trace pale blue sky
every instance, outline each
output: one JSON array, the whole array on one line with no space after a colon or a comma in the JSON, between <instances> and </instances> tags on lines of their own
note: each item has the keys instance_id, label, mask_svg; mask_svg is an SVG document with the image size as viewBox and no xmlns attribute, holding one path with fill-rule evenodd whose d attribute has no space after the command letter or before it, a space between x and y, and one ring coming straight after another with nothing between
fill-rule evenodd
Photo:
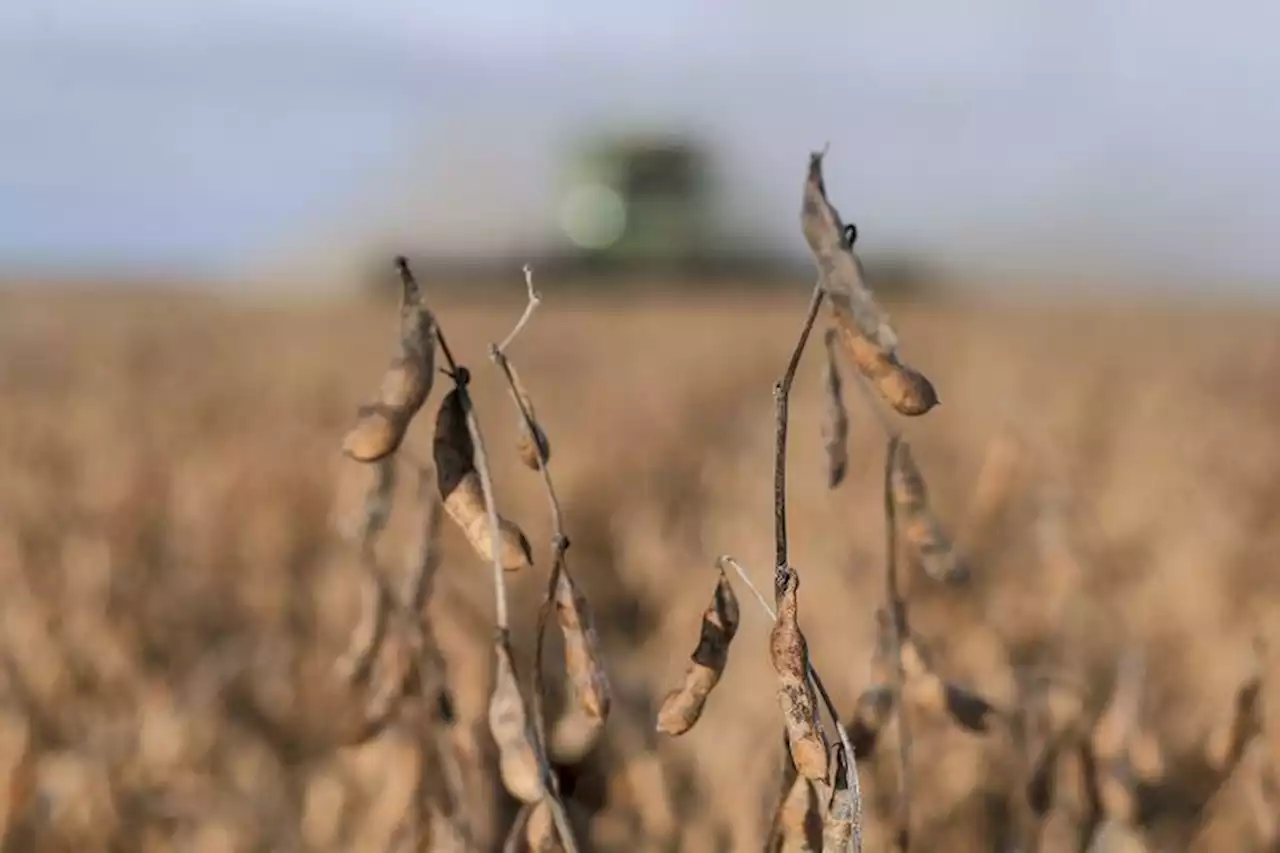
<instances>
[{"instance_id":1,"label":"pale blue sky","mask_svg":"<svg viewBox=\"0 0 1280 853\"><path fill-rule=\"evenodd\" d=\"M796 218L799 179L807 150L830 140L829 185L838 202L879 246L915 250L977 270L1280 282L1280 100L1274 92L1280 80L1280 6L1260 0L1217 3L1141 0L778 3L669 0L624 4L561 0L490 2L287 0L5 0L0 3L0 268L96 270L186 266L202 274L235 273L290 257L290 249L320 238L335 257L391 243L411 249L531 246L553 229L559 145L585 126L656 121L697 129L717 148L735 232L800 252Z\"/></svg>"}]
</instances>

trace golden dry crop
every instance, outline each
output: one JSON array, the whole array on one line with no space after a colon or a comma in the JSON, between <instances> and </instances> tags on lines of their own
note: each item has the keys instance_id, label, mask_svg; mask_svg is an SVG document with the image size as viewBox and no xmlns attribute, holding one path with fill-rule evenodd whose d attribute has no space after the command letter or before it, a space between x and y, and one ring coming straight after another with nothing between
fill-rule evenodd
<instances>
[{"instance_id":1,"label":"golden dry crop","mask_svg":"<svg viewBox=\"0 0 1280 853\"><path fill-rule=\"evenodd\" d=\"M499 846L520 804L502 791L487 716L494 667L492 577L459 528L446 525L429 611L450 687L438 765L427 767L406 721L359 747L332 748L334 726L360 713L332 676L368 596L349 544L331 528L341 438L387 356L386 307L340 304L251 306L199 297L12 293L0 299L0 830L13 850L385 850L424 773L462 794L476 850ZM970 584L960 591L906 570L912 632L930 652L930 685L969 691L996 706L985 731L959 726L925 702L906 703L912 726L912 850L992 851L1030 820L1048 849L1089 822L1128 839L1137 824L1147 850L1262 851L1275 827L1275 707L1249 728L1266 734L1237 749L1236 707L1264 707L1280 686L1254 645L1258 627L1279 617L1280 314L1155 308L892 306L895 326L947 403L902 426L929 487L929 505L964 549ZM551 753L581 850L760 850L770 827L784 750L766 615L745 602L731 660L699 725L678 739L653 732L657 706L685 661L723 550L764 571L771 563L772 384L789 354L804 296L631 297L551 295L519 341L519 363L548 436L574 562L573 579L588 599L611 686L608 726L587 748ZM886 850L896 788L894 728L872 688L884 542L880 509L884 439L860 396L849 395L848 475L832 492L820 430L826 402L813 347L791 397L790 558L801 567L806 649L859 741L867 851ZM502 509L536 543L550 538L540 475L522 465L504 379L487 365L485 345L507 332L521 306L517 286L508 301L431 300L459 360L468 363ZM1145 664L1124 752L1144 779L1131 814L1090 814L1078 757L1114 698L1124 655L1138 649ZM508 575L516 666L525 673L548 563ZM415 560L421 513L393 513L375 547L382 566ZM580 710L558 667L549 667L548 727ZM432 418L416 419L400 452L421 463L432 458ZM369 666L399 674L407 647L401 642ZM1028 785L1043 796L1044 819L1013 796ZM1002 721L1021 715L1030 724L1015 738ZM401 475L397 494L419 485Z\"/></svg>"}]
</instances>

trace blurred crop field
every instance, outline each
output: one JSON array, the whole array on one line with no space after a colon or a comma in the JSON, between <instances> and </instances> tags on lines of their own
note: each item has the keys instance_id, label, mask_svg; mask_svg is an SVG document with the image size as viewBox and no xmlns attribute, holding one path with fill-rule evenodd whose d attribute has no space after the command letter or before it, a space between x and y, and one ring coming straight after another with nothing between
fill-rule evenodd
<instances>
[{"instance_id":1,"label":"blurred crop field","mask_svg":"<svg viewBox=\"0 0 1280 853\"><path fill-rule=\"evenodd\" d=\"M387 851L417 779L416 754L401 726L358 748L326 747L325 723L348 712L332 674L369 594L355 556L334 530L345 475L339 442L395 349L395 308L356 301L249 303L190 296L8 293L0 297L0 828L11 851ZM1280 313L1145 306L889 304L908 360L934 380L943 403L924 418L897 421L912 443L936 508L972 564L972 584L957 592L910 575L911 625L933 652L935 670L1011 714L1030 671L1095 717L1109 699L1124 655L1141 660L1137 724L1159 752L1141 781L1139 815L1149 850L1267 851L1266 737L1221 779L1208 755L1255 666L1254 638L1280 615ZM799 331L806 294L635 297L559 295L553 291L511 351L554 448L551 465L567 516L571 566L594 608L616 696L601 741L561 769L582 848L596 851L761 850L775 803L783 746L765 616L741 585L742 625L700 725L679 739L654 732L656 707L682 676L716 578L715 557L731 552L766 585L773 560L771 391ZM801 617L815 665L849 714L867 683L882 588L884 436L846 369L852 456L845 484L828 490L821 437L821 326L799 372L791 408L791 559L802 572ZM975 732L913 708L913 850L1009 851L1024 756L1000 723ZM494 604L488 571L450 526L430 612L456 701L453 730L479 849L498 850L517 806L500 789L485 721ZM434 301L456 355L470 367L502 512L518 521L534 542L536 566L510 578L518 664L529 672L535 616L547 573L550 529L539 477L516 461L516 416L486 349L508 331L524 305L518 282L507 301ZM862 763L868 851L889 850L896 734L890 728ZM414 485L406 478L378 556L391 569L412 558ZM408 457L428 461L440 382L407 442ZM549 720L565 712L555 684Z\"/></svg>"}]
</instances>

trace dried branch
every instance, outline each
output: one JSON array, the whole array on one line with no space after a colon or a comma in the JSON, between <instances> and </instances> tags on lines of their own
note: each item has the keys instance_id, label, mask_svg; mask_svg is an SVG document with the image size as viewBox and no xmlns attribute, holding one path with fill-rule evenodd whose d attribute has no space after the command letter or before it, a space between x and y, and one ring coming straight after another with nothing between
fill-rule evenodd
<instances>
[{"instance_id":1,"label":"dried branch","mask_svg":"<svg viewBox=\"0 0 1280 853\"><path fill-rule=\"evenodd\" d=\"M910 848L910 784L909 780L911 748L909 725L903 699L906 675L903 663L902 643L908 632L906 605L899 588L897 551L896 508L893 491L895 463L900 438L895 435L889 439L886 455L883 498L886 531L885 578L885 605L888 618L888 641L893 691L897 698L893 710L898 729L898 793L895 816L897 843L900 853L907 853Z\"/></svg>"},{"instance_id":2,"label":"dried branch","mask_svg":"<svg viewBox=\"0 0 1280 853\"><path fill-rule=\"evenodd\" d=\"M541 295L534 289L532 269L527 263L523 269L528 297L525 309L515 326L501 343L490 347L490 357L503 373L513 402L519 413L524 434L532 441L550 512L552 528L552 566L545 595L538 614L535 642L532 694L534 741L550 797L551 816L566 852L574 853L576 846L559 791L558 780L550 769L547 754L547 733L544 708L545 674L544 649L548 623L553 609L561 611L561 626L565 629L569 673L583 709L603 723L609 707L609 686L599 655L597 635L584 597L579 593L569 573L566 554L571 542L565 532L563 513L549 469L549 446L542 428L535 418L531 400L506 352L530 320L541 302Z\"/></svg>"},{"instance_id":3,"label":"dried branch","mask_svg":"<svg viewBox=\"0 0 1280 853\"><path fill-rule=\"evenodd\" d=\"M433 325L435 337L455 386L443 403L437 424L436 449L437 477L447 511L463 527L476 550L491 558L495 600L495 637L496 681L489 708L489 726L499 747L501 772L508 789L525 799L546 795L548 783L554 787L554 779L538 739L525 717L510 647L510 633L505 571L533 563L524 534L501 518L497 510L484 440L469 392L470 371L458 364L438 323ZM470 519L462 519L450 502L455 487L473 475L477 480L488 522L487 550ZM552 791L553 815L567 850L574 853L572 834L557 795ZM418 288L406 259L401 255L395 262L407 292ZM466 422L465 440L453 422L459 416ZM513 540L514 547L502 547Z\"/></svg>"},{"instance_id":4,"label":"dried branch","mask_svg":"<svg viewBox=\"0 0 1280 853\"><path fill-rule=\"evenodd\" d=\"M823 290L820 282L813 290L803 325L783 376L774 386L775 420L774 512L775 518L775 600L780 602L785 591L787 577L792 570L789 565L787 536L786 477L788 423L790 391L802 356L823 298Z\"/></svg>"}]
</instances>

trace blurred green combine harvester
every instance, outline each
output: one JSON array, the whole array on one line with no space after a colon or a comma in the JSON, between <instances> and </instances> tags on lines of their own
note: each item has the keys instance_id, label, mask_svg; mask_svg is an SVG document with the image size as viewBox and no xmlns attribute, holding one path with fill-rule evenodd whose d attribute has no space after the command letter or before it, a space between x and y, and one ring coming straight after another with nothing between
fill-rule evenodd
<instances>
[{"instance_id":1,"label":"blurred green combine harvester","mask_svg":"<svg viewBox=\"0 0 1280 853\"><path fill-rule=\"evenodd\" d=\"M692 141L679 138L642 137L604 137L589 140L571 159L567 184L558 217L562 233L576 252L575 262L592 271L640 270L690 273L714 264L715 209L708 154Z\"/></svg>"},{"instance_id":2,"label":"blurred green combine harvester","mask_svg":"<svg viewBox=\"0 0 1280 853\"><path fill-rule=\"evenodd\" d=\"M561 165L560 188L547 222L550 239L535 251L516 257L486 255L455 258L429 256L412 258L416 266L433 277L481 289L491 282L508 282L512 271L531 261L546 281L565 287L705 288L720 285L741 286L810 285L814 268L796 228L794 251L788 251L764 234L757 240L737 233L726 220L727 203L722 181L736 177L721 175L713 150L688 135L673 132L632 134L603 133L586 137L570 147ZM864 264L878 289L901 294L919 285L922 273L910 258L863 253ZM378 267L375 291L399 292L385 269Z\"/></svg>"}]
</instances>

